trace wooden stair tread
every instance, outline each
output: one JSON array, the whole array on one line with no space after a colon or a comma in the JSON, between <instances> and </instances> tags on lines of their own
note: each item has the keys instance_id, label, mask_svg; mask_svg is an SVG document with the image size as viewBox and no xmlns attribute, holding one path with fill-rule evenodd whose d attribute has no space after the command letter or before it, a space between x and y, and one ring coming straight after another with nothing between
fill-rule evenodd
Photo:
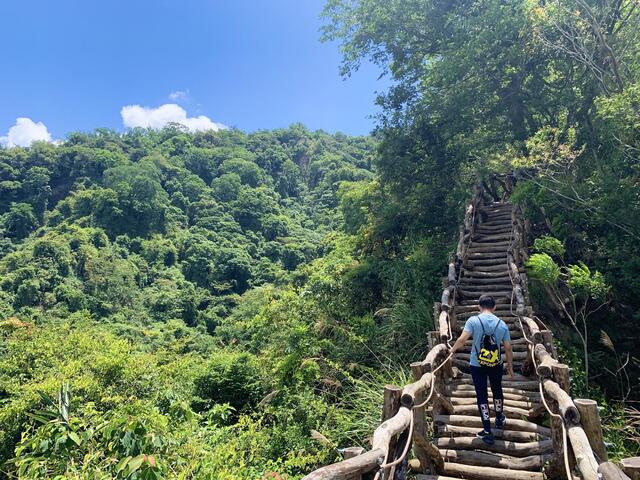
<instances>
[{"instance_id":1,"label":"wooden stair tread","mask_svg":"<svg viewBox=\"0 0 640 480\"><path fill-rule=\"evenodd\" d=\"M457 463L513 470L528 470L535 471L541 469L550 457L548 454L542 455L530 455L522 457L516 457L488 452L445 449L441 449L440 452L445 462Z\"/></svg>"},{"instance_id":2,"label":"wooden stair tread","mask_svg":"<svg viewBox=\"0 0 640 480\"><path fill-rule=\"evenodd\" d=\"M436 425L453 425L477 428L482 428L482 423L476 411L476 415L437 415L435 418ZM529 421L513 418L509 418L503 430L531 432L537 433L546 437L551 437L551 430L548 428Z\"/></svg>"},{"instance_id":3,"label":"wooden stair tread","mask_svg":"<svg viewBox=\"0 0 640 480\"><path fill-rule=\"evenodd\" d=\"M463 478L474 480L544 480L544 474L540 472L534 472L523 470L511 470L505 471L505 469L488 467L474 466L445 462L444 467L444 475L417 475L416 480L453 480Z\"/></svg>"},{"instance_id":4,"label":"wooden stair tread","mask_svg":"<svg viewBox=\"0 0 640 480\"><path fill-rule=\"evenodd\" d=\"M480 450L507 454L511 456L519 457L549 453L553 451L553 443L551 439L547 439L535 442L515 442L496 439L494 445L488 445L480 438L474 436L472 437L460 437L436 438L435 443L439 448L443 448L459 450Z\"/></svg>"}]
</instances>

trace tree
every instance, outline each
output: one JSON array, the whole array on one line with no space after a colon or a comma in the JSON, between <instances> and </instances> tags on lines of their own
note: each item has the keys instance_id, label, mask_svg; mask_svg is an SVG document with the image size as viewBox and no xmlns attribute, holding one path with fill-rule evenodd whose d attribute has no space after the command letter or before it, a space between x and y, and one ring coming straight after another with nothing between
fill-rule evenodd
<instances>
[{"instance_id":1,"label":"tree","mask_svg":"<svg viewBox=\"0 0 640 480\"><path fill-rule=\"evenodd\" d=\"M3 227L7 236L11 238L20 239L24 238L38 226L38 221L35 215L32 205L25 203L12 203L8 212L3 215L2 220Z\"/></svg>"},{"instance_id":2,"label":"tree","mask_svg":"<svg viewBox=\"0 0 640 480\"><path fill-rule=\"evenodd\" d=\"M536 252L527 260L526 265L532 277L540 281L543 285L553 303L564 316L579 336L583 350L583 357L585 368L585 384L588 390L589 380L589 318L601 308L608 303L607 297L609 289L601 273L597 271L592 271L583 263L565 265L563 258L566 250L559 240L549 236L536 239L533 246ZM556 263L555 257L561 264Z\"/></svg>"}]
</instances>

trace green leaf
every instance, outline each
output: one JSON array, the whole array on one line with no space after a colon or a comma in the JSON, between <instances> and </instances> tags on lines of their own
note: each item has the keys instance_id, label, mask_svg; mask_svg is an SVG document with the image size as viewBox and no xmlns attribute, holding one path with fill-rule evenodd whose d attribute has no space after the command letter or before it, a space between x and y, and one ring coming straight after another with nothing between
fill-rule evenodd
<instances>
[{"instance_id":1,"label":"green leaf","mask_svg":"<svg viewBox=\"0 0 640 480\"><path fill-rule=\"evenodd\" d=\"M116 473L120 473L121 471L125 469L128 463L132 458L131 456L127 456L119 462L118 467L117 465Z\"/></svg>"},{"instance_id":2,"label":"green leaf","mask_svg":"<svg viewBox=\"0 0 640 480\"><path fill-rule=\"evenodd\" d=\"M141 467L145 460L146 455L142 454L135 457L129 461L128 466L128 470L129 474L130 474L136 471Z\"/></svg>"},{"instance_id":3,"label":"green leaf","mask_svg":"<svg viewBox=\"0 0 640 480\"><path fill-rule=\"evenodd\" d=\"M68 435L71 440L79 446L82 444L80 437L74 432L69 432Z\"/></svg>"}]
</instances>

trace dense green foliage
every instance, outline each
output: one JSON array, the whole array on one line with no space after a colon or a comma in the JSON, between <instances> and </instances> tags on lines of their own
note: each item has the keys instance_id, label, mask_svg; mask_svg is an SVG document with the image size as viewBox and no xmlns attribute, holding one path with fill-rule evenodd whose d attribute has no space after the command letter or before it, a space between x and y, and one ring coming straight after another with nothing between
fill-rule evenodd
<instances>
[{"instance_id":1,"label":"dense green foliage","mask_svg":"<svg viewBox=\"0 0 640 480\"><path fill-rule=\"evenodd\" d=\"M341 233L340 199L353 195L372 178L373 139L306 131L301 125L289 129L248 134L233 130L192 135L178 128L122 134L106 131L71 135L63 145L36 144L31 149L0 150L0 459L5 476L39 478L259 478L268 471L296 477L324 460L336 458L335 446L354 433L352 418L340 401L342 392L357 389L362 375L385 352L368 349L379 336L395 330L394 319L373 320L381 299L369 266L356 260L354 238ZM63 410L57 399L62 383L70 402ZM351 222L360 222L362 214L345 209ZM331 438L323 443L312 437L313 429Z\"/></svg>"},{"instance_id":2,"label":"dense green foliage","mask_svg":"<svg viewBox=\"0 0 640 480\"><path fill-rule=\"evenodd\" d=\"M427 238L453 231L456 201L465 196L477 173L515 170L520 179L514 199L523 205L534 236L553 235L566 245L566 263L578 266L582 262L603 275L603 282L611 286L608 306L589 319L590 342L597 345L602 328L621 351L633 352L640 318L638 243L640 236L639 142L640 68L640 12L635 2L628 0L542 2L527 0L452 1L329 0L326 9L325 39L341 41L344 54L343 73L348 75L366 58L378 64L395 82L378 100L383 109L380 119L379 195L386 195L394 209L379 211L374 224L385 239ZM615 361L608 348L602 344L592 360L599 367L591 371L605 372ZM541 295L539 308L550 320L557 316L554 305ZM612 396L624 396L604 374L596 378ZM637 368L637 360L631 359L628 368ZM577 341L568 330L569 342Z\"/></svg>"}]
</instances>

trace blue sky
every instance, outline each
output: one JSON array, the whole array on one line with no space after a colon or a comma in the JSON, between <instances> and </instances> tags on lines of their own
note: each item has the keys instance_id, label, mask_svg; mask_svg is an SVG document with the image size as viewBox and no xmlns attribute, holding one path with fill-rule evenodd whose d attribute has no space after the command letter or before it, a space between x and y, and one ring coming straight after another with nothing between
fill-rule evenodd
<instances>
[{"instance_id":1,"label":"blue sky","mask_svg":"<svg viewBox=\"0 0 640 480\"><path fill-rule=\"evenodd\" d=\"M62 138L70 131L106 127L124 130L121 108L132 105L153 109L167 103L178 103L189 117L206 116L208 120L248 131L281 127L300 121L309 127L355 134L367 134L373 125L375 91L386 89L386 80L378 80L379 69L367 64L351 78L344 80L339 76L340 53L337 44L323 44L319 42L320 14L324 1L318 0L1 0L0 11L3 26L0 30L0 43L4 48L0 80L0 136L4 136L21 116L43 124L51 138ZM129 124L154 124L181 114L180 110L160 112L142 109L129 112Z\"/></svg>"}]
</instances>

